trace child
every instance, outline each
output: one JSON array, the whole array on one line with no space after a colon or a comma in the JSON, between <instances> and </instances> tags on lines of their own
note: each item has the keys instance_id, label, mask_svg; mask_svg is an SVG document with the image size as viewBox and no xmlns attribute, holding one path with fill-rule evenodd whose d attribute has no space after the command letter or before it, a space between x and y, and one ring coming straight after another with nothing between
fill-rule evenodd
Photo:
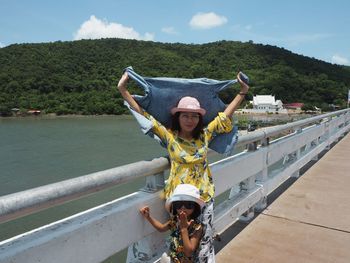
<instances>
[{"instance_id":1,"label":"child","mask_svg":"<svg viewBox=\"0 0 350 263\"><path fill-rule=\"evenodd\" d=\"M175 189L172 196L166 200L165 209L170 213L171 217L167 222L162 223L155 219L150 214L150 210L147 206L140 209L141 214L160 232L164 232L171 229L170 240L169 255L171 259L171 262L187 263L188 262L195 262L197 250L203 233L203 227L200 222L198 217L199 217L201 210L205 203L200 198L199 190L195 186L188 184L180 184Z\"/></svg>"}]
</instances>

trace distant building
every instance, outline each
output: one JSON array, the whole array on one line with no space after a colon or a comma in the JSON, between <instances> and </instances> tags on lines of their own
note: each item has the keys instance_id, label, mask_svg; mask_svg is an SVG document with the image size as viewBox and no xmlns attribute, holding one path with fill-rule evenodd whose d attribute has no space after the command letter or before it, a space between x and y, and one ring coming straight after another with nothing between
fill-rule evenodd
<instances>
[{"instance_id":1,"label":"distant building","mask_svg":"<svg viewBox=\"0 0 350 263\"><path fill-rule=\"evenodd\" d=\"M38 115L42 112L40 110L32 109L33 110L29 110L28 109L27 114L34 115Z\"/></svg>"},{"instance_id":2,"label":"distant building","mask_svg":"<svg viewBox=\"0 0 350 263\"><path fill-rule=\"evenodd\" d=\"M275 96L269 95L257 95L253 97L252 106L253 104L253 109L260 112L278 113L282 113L283 111L283 104L281 100L277 100L276 101Z\"/></svg>"},{"instance_id":3,"label":"distant building","mask_svg":"<svg viewBox=\"0 0 350 263\"><path fill-rule=\"evenodd\" d=\"M17 116L18 114L19 116L20 110L19 108L18 108L12 108L11 110L12 114Z\"/></svg>"},{"instance_id":4,"label":"distant building","mask_svg":"<svg viewBox=\"0 0 350 263\"><path fill-rule=\"evenodd\" d=\"M251 102L253 109L247 110L249 109L245 109L244 112L259 113L287 113L287 110L283 108L283 104L281 100L277 100L276 101L275 96L269 95L256 95Z\"/></svg>"},{"instance_id":5,"label":"distant building","mask_svg":"<svg viewBox=\"0 0 350 263\"><path fill-rule=\"evenodd\" d=\"M304 105L304 103L300 103L296 102L297 103L292 103L284 104L283 107L287 109L296 110L301 110Z\"/></svg>"}]
</instances>

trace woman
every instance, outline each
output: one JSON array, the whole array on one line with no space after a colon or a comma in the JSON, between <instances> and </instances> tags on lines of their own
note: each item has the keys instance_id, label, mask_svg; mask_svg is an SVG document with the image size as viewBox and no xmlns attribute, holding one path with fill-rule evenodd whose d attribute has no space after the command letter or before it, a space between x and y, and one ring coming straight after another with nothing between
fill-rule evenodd
<instances>
[{"instance_id":1,"label":"woman","mask_svg":"<svg viewBox=\"0 0 350 263\"><path fill-rule=\"evenodd\" d=\"M215 262L215 258L212 235L214 192L214 186L207 159L208 144L213 138L216 133L229 133L232 129L232 116L235 111L243 100L248 91L249 86L240 79L240 71L237 75L237 79L240 84L241 88L239 93L223 111L219 113L215 119L209 123L207 127L203 127L202 118L206 112L201 107L197 99L192 97L184 97L179 101L177 106L171 110L172 116L172 125L171 129L167 129L155 119L143 110L127 90L128 75L126 71L118 82L118 89L123 97L135 111L145 116L151 120L153 125L152 130L162 141L167 148L169 154L171 166L169 178L164 189L165 198L169 198L178 184L190 184L195 186L199 189L201 198L206 204L203 208L201 221L204 227L204 233L200 243L198 262Z\"/></svg>"}]
</instances>

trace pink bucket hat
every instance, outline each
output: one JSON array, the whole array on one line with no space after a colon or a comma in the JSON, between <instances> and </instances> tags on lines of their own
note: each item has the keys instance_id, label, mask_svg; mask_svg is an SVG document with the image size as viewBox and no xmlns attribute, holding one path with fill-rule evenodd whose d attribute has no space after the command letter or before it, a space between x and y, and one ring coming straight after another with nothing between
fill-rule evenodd
<instances>
[{"instance_id":1,"label":"pink bucket hat","mask_svg":"<svg viewBox=\"0 0 350 263\"><path fill-rule=\"evenodd\" d=\"M182 98L181 98L177 106L171 109L171 114L173 115L178 112L195 112L200 114L203 116L204 116L206 112L205 109L201 108L200 105L199 101L196 98L187 96Z\"/></svg>"}]
</instances>

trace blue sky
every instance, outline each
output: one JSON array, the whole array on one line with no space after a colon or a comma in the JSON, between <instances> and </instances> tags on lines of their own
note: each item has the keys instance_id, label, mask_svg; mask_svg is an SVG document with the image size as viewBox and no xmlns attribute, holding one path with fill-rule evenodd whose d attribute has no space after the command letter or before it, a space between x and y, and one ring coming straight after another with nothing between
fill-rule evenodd
<instances>
[{"instance_id":1,"label":"blue sky","mask_svg":"<svg viewBox=\"0 0 350 263\"><path fill-rule=\"evenodd\" d=\"M87 38L95 39L107 37L115 37L150 40L158 42L205 43L222 40L247 41L251 40L255 43L269 44L287 49L295 53L342 65L350 65L350 1L346 0L321 1L313 0L215 0L97 0L0 0L0 48L15 43L33 43L76 40Z\"/></svg>"}]
</instances>

